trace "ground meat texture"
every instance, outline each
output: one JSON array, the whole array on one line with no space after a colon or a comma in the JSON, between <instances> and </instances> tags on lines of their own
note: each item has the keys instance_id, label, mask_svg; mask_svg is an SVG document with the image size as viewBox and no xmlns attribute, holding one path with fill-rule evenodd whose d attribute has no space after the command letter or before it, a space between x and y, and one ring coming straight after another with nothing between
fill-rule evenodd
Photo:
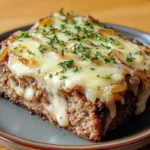
<instances>
[{"instance_id":1,"label":"ground meat texture","mask_svg":"<svg viewBox=\"0 0 150 150\"><path fill-rule=\"evenodd\" d=\"M100 104L98 108L98 106L94 105L89 101L86 98L83 94L78 91L75 91L71 93L71 97L69 97L68 102L68 109L69 119L71 126L68 127L69 130L79 135L80 136L89 140L100 140L101 137L103 133L103 129L104 125L103 120L104 122L104 117L103 117L96 113L98 109L99 107L100 109Z\"/></svg>"}]
</instances>

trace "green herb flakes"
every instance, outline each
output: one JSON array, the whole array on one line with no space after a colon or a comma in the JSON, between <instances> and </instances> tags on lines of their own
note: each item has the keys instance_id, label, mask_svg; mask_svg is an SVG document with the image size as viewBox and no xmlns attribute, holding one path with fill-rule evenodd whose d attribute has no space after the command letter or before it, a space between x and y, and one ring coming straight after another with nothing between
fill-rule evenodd
<instances>
[{"instance_id":1,"label":"green herb flakes","mask_svg":"<svg viewBox=\"0 0 150 150\"><path fill-rule=\"evenodd\" d=\"M94 71L96 69L94 68L90 68L90 70Z\"/></svg>"},{"instance_id":2,"label":"green herb flakes","mask_svg":"<svg viewBox=\"0 0 150 150\"><path fill-rule=\"evenodd\" d=\"M73 68L73 72L78 72L79 70L79 68L77 66Z\"/></svg>"},{"instance_id":3,"label":"green herb flakes","mask_svg":"<svg viewBox=\"0 0 150 150\"><path fill-rule=\"evenodd\" d=\"M75 28L79 33L81 31L81 27L79 26L75 26Z\"/></svg>"},{"instance_id":4,"label":"green herb flakes","mask_svg":"<svg viewBox=\"0 0 150 150\"><path fill-rule=\"evenodd\" d=\"M64 14L64 8L61 8L59 11L60 14Z\"/></svg>"},{"instance_id":5,"label":"green herb flakes","mask_svg":"<svg viewBox=\"0 0 150 150\"><path fill-rule=\"evenodd\" d=\"M61 50L61 55L65 56L64 55L64 49Z\"/></svg>"},{"instance_id":6,"label":"green herb flakes","mask_svg":"<svg viewBox=\"0 0 150 150\"><path fill-rule=\"evenodd\" d=\"M96 53L93 58L93 59L98 60L98 59L103 57L100 51L96 52Z\"/></svg>"},{"instance_id":7,"label":"green herb flakes","mask_svg":"<svg viewBox=\"0 0 150 150\"><path fill-rule=\"evenodd\" d=\"M76 21L75 20L71 20L71 24L76 24Z\"/></svg>"},{"instance_id":8,"label":"green herb flakes","mask_svg":"<svg viewBox=\"0 0 150 150\"><path fill-rule=\"evenodd\" d=\"M111 79L112 74L108 75L104 76L106 77L101 77L108 80Z\"/></svg>"},{"instance_id":9,"label":"green herb flakes","mask_svg":"<svg viewBox=\"0 0 150 150\"><path fill-rule=\"evenodd\" d=\"M27 50L28 54L33 55L34 55L36 54L31 51L31 50Z\"/></svg>"},{"instance_id":10,"label":"green herb flakes","mask_svg":"<svg viewBox=\"0 0 150 150\"><path fill-rule=\"evenodd\" d=\"M67 76L60 76L62 77L58 80L63 80L67 78Z\"/></svg>"},{"instance_id":11,"label":"green herb flakes","mask_svg":"<svg viewBox=\"0 0 150 150\"><path fill-rule=\"evenodd\" d=\"M41 69L38 69L37 72L37 74L41 74Z\"/></svg>"},{"instance_id":12,"label":"green herb flakes","mask_svg":"<svg viewBox=\"0 0 150 150\"><path fill-rule=\"evenodd\" d=\"M74 60L71 59L71 60L60 62L58 65L62 67L64 70L65 71L69 68L71 68L73 66Z\"/></svg>"},{"instance_id":13,"label":"green herb flakes","mask_svg":"<svg viewBox=\"0 0 150 150\"><path fill-rule=\"evenodd\" d=\"M22 53L23 53L23 50L21 49L17 52Z\"/></svg>"},{"instance_id":14,"label":"green herb flakes","mask_svg":"<svg viewBox=\"0 0 150 150\"><path fill-rule=\"evenodd\" d=\"M30 37L28 33L26 32L22 32L20 36L20 38L26 38Z\"/></svg>"},{"instance_id":15,"label":"green herb flakes","mask_svg":"<svg viewBox=\"0 0 150 150\"><path fill-rule=\"evenodd\" d=\"M53 78L53 74L49 74L49 78Z\"/></svg>"},{"instance_id":16,"label":"green herb flakes","mask_svg":"<svg viewBox=\"0 0 150 150\"><path fill-rule=\"evenodd\" d=\"M132 56L131 52L129 52L126 59L127 62L132 62Z\"/></svg>"},{"instance_id":17,"label":"green herb flakes","mask_svg":"<svg viewBox=\"0 0 150 150\"><path fill-rule=\"evenodd\" d=\"M42 55L43 53L44 55L44 53L47 49L47 47L45 45L41 44L40 43L39 50Z\"/></svg>"},{"instance_id":18,"label":"green herb flakes","mask_svg":"<svg viewBox=\"0 0 150 150\"><path fill-rule=\"evenodd\" d=\"M71 33L71 31L70 30L66 30L65 32L64 30L65 35L70 35Z\"/></svg>"},{"instance_id":19,"label":"green herb flakes","mask_svg":"<svg viewBox=\"0 0 150 150\"><path fill-rule=\"evenodd\" d=\"M134 54L138 55L141 55L141 51L138 51Z\"/></svg>"}]
</instances>

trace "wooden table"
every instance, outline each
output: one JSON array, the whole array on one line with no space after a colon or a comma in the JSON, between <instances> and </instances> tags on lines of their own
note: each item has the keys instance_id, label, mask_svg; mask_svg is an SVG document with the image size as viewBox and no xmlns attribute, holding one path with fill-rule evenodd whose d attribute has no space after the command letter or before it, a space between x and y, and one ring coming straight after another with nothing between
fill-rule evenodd
<instances>
[{"instance_id":1,"label":"wooden table","mask_svg":"<svg viewBox=\"0 0 150 150\"><path fill-rule=\"evenodd\" d=\"M103 22L107 22L112 23L123 25L131 27L150 33L150 0L23 0L25 1L17 0L1 0L0 5L0 33L2 33L8 30L25 25L27 25L33 23L41 17L42 17L51 12L58 11L61 7L65 8L66 11L73 10L77 13L82 15L86 15L88 14L93 16L99 19ZM0 146L0 150L7 150L7 148Z\"/></svg>"}]
</instances>

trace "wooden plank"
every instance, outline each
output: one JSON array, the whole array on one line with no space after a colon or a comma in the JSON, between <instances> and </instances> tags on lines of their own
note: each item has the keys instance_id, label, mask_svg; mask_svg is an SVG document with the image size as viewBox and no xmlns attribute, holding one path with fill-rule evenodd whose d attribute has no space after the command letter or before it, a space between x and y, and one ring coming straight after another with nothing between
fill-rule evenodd
<instances>
[{"instance_id":1,"label":"wooden plank","mask_svg":"<svg viewBox=\"0 0 150 150\"><path fill-rule=\"evenodd\" d=\"M49 12L53 12L59 10L59 8L64 7L66 11L70 10L74 10L77 13L83 15L88 15L86 14L92 15L101 20L101 21L124 25L142 30L150 33L150 0L116 0L111 1L101 0L67 0L56 0L52 1L46 0L42 0L37 2L37 0L27 0L23 1L17 0L6 0L1 3L0 4L0 33L13 28L28 24L33 23L41 17L42 17L49 13Z\"/></svg>"}]
</instances>

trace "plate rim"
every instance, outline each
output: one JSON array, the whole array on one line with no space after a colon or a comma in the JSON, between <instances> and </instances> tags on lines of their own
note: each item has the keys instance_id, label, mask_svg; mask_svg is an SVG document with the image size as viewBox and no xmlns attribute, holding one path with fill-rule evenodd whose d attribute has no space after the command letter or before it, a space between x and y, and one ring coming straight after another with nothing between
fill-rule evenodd
<instances>
[{"instance_id":1,"label":"plate rim","mask_svg":"<svg viewBox=\"0 0 150 150\"><path fill-rule=\"evenodd\" d=\"M70 144L71 145L62 144L58 144L47 142L42 142L29 139L19 136L14 135L10 133L7 133L7 131L0 131L0 140L7 142L24 146L28 146L32 148L40 148L45 149L52 148L71 149L69 148L75 149L73 148L80 149L84 149L101 148L101 149L114 148L121 147L133 144L147 139L150 141L150 128L136 134L131 135L124 138L119 139L115 140L112 140L108 142L102 142L87 144L80 144L76 145ZM109 23L105 23L106 25L111 26L115 29L118 30L115 28L121 28L125 30L123 31L131 31L131 30L137 33L145 35L149 37L150 39L150 34L139 30L121 25L113 24ZM25 28L29 28L33 25L32 24L28 25L27 25L16 28L5 32L1 34L0 35L0 40L4 40L3 36L6 37L10 35L11 33L16 31L17 30L21 30Z\"/></svg>"},{"instance_id":2,"label":"plate rim","mask_svg":"<svg viewBox=\"0 0 150 150\"><path fill-rule=\"evenodd\" d=\"M147 129L147 130L140 132L136 134L131 135L124 138L119 139L110 141L108 142L102 142L87 144L80 144L76 145L72 144L69 145L65 144L58 144L47 142L42 142L29 139L19 136L17 136L13 134L5 132L4 131L0 132L0 139L4 141L10 142L11 143L20 145L25 146L27 146L33 148L43 148L41 149L45 150L49 148L59 148L64 149L68 148L85 149L90 148L88 149L99 148L103 149L114 148L121 147L134 144L135 143L140 142L146 140L146 139L150 141L150 129Z\"/></svg>"}]
</instances>

